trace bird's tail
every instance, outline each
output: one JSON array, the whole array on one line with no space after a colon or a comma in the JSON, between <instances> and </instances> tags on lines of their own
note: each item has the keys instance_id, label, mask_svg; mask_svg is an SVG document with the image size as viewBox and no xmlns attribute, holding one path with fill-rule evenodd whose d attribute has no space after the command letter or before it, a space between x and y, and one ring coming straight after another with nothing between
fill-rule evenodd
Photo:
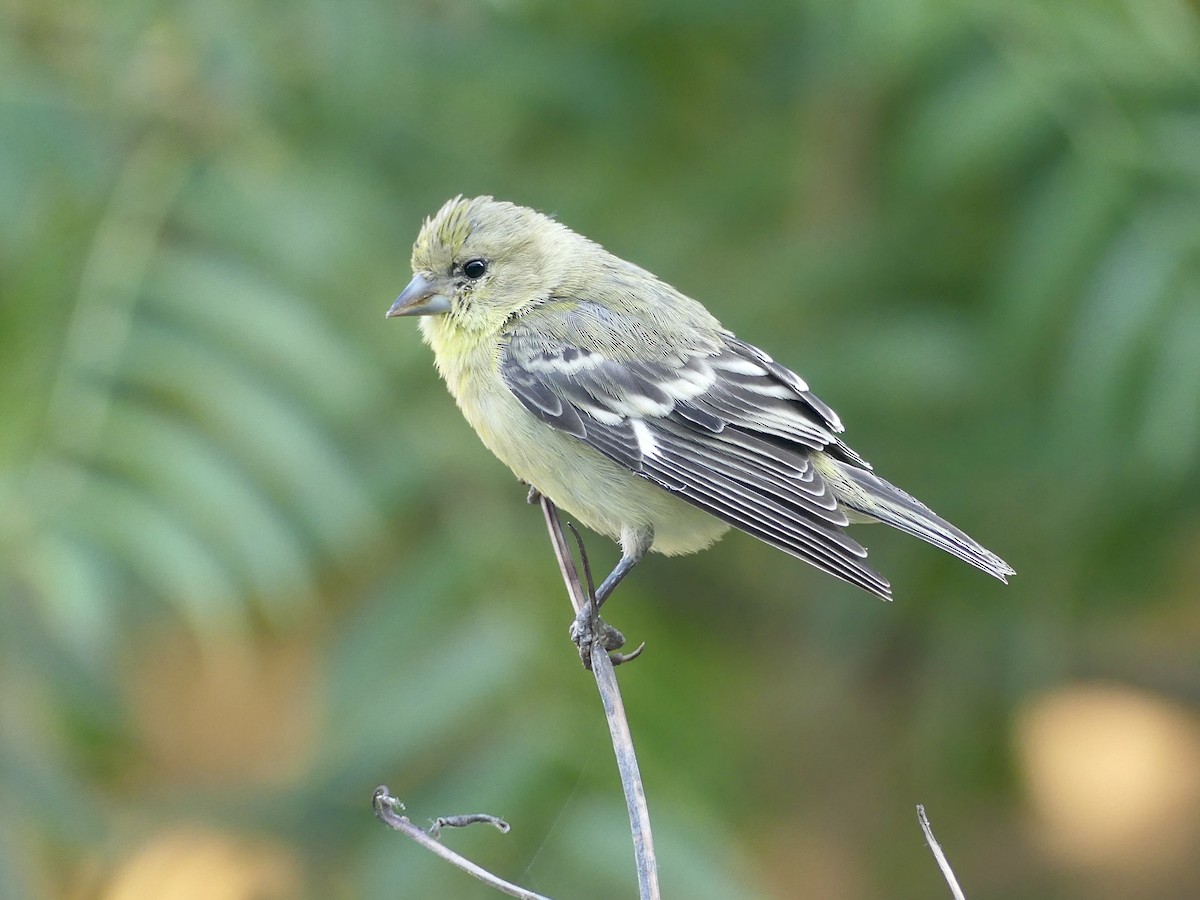
<instances>
[{"instance_id":1,"label":"bird's tail","mask_svg":"<svg viewBox=\"0 0 1200 900\"><path fill-rule=\"evenodd\" d=\"M955 556L1006 583L1008 577L1016 572L1004 560L985 548L961 530L939 516L912 496L869 471L848 465L839 465L839 473L851 483L856 490L845 491L839 498L843 504L867 519L880 521L923 540Z\"/></svg>"}]
</instances>

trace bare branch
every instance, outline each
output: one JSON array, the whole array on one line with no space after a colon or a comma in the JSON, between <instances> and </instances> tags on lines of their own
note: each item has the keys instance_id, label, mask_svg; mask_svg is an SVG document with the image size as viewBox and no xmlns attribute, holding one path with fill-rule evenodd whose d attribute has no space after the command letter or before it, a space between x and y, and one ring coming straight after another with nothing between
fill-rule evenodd
<instances>
[{"instance_id":1,"label":"bare branch","mask_svg":"<svg viewBox=\"0 0 1200 900\"><path fill-rule=\"evenodd\" d=\"M605 642L610 631L600 622L601 627L593 628L590 647L580 646L581 655L586 655L585 663L593 672L601 697L613 744L629 814L638 874L640 900L661 900L649 813L631 734L613 667ZM569 549L556 508L548 498L542 496L540 500L553 547L567 591L578 618L592 605L590 592L584 587ZM621 662L640 654L640 648ZM581 551L586 567L586 557L580 540ZM588 613L595 617L594 606Z\"/></svg>"},{"instance_id":2,"label":"bare branch","mask_svg":"<svg viewBox=\"0 0 1200 900\"><path fill-rule=\"evenodd\" d=\"M967 900L956 878L940 845L934 836L931 826L923 805L918 804L917 809L919 821L926 840L945 879L951 889L954 900Z\"/></svg>"},{"instance_id":3,"label":"bare branch","mask_svg":"<svg viewBox=\"0 0 1200 900\"><path fill-rule=\"evenodd\" d=\"M484 883L520 900L551 900L546 897L503 880L441 844L436 838L411 822L406 816L402 815L403 805L399 800L391 795L386 785L381 785L373 792L372 805L374 813L380 821L411 839ZM459 827L476 822L489 822L504 831L508 830L508 824L493 816L480 814L476 815L439 818L434 827L443 826Z\"/></svg>"}]
</instances>

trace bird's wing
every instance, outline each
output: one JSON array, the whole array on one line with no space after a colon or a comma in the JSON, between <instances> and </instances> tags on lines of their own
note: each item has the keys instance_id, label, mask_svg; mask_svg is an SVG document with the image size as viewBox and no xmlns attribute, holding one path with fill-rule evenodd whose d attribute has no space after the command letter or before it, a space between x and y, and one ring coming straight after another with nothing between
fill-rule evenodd
<instances>
[{"instance_id":1,"label":"bird's wing","mask_svg":"<svg viewBox=\"0 0 1200 900\"><path fill-rule=\"evenodd\" d=\"M869 469L837 436L842 427L835 412L809 392L804 381L759 350L724 332L674 345L651 336L632 319L596 305L578 302L546 304L510 322L500 356L500 370L506 385L527 410L554 428L572 435L628 469L736 527L827 572L885 598L890 597L889 583L865 564L866 550L842 531L849 522L828 485L813 466L808 454L820 450Z\"/></svg>"}]
</instances>

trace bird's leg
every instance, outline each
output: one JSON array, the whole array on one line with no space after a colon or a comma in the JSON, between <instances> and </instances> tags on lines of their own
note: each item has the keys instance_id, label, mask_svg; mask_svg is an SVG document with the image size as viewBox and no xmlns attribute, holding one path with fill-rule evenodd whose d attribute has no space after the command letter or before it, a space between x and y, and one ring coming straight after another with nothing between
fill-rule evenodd
<instances>
[{"instance_id":1,"label":"bird's leg","mask_svg":"<svg viewBox=\"0 0 1200 900\"><path fill-rule=\"evenodd\" d=\"M645 554L642 552L635 556L624 552L618 563L596 591L594 600L597 610L601 607L621 581L628 575Z\"/></svg>"},{"instance_id":2,"label":"bird's leg","mask_svg":"<svg viewBox=\"0 0 1200 900\"><path fill-rule=\"evenodd\" d=\"M594 598L597 609L602 606L618 585L647 553L652 545L654 537L653 527L647 526L641 527L627 526L622 529L620 542L622 549L622 556L618 563L596 591Z\"/></svg>"}]
</instances>

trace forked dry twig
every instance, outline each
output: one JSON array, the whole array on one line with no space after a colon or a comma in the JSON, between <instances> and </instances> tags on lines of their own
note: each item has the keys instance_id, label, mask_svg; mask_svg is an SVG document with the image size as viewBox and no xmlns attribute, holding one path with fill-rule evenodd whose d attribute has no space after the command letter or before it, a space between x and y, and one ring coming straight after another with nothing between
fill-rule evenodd
<instances>
[{"instance_id":1,"label":"forked dry twig","mask_svg":"<svg viewBox=\"0 0 1200 900\"><path fill-rule=\"evenodd\" d=\"M498 877L440 843L435 835L423 830L402 814L404 805L392 795L385 784L375 788L372 798L373 811L379 820L484 883L520 900L551 900L547 897L520 887ZM434 826L438 831L442 827L461 827L479 822L488 822L506 833L509 825L496 817L485 814L474 814L466 816L439 817Z\"/></svg>"}]
</instances>

